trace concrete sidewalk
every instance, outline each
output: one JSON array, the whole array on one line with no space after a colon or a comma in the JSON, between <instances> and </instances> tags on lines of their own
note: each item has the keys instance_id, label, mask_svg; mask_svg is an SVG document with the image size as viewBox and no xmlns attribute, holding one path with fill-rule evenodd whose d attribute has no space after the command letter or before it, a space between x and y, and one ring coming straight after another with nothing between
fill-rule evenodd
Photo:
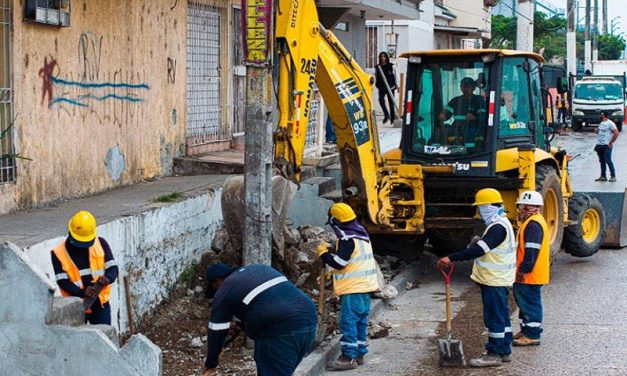
<instances>
[{"instance_id":1,"label":"concrete sidewalk","mask_svg":"<svg viewBox=\"0 0 627 376\"><path fill-rule=\"evenodd\" d=\"M80 210L89 210L94 214L100 226L119 218L133 216L149 210L171 204L155 202L154 198L176 192L182 193L182 199L198 196L219 188L229 175L202 175L200 176L180 176L160 178L156 180L123 187L76 199L67 199L63 201L37 208L11 213L0 217L0 241L10 241L23 248L29 247L42 241L67 234L67 222L74 213Z\"/></svg>"}]
</instances>

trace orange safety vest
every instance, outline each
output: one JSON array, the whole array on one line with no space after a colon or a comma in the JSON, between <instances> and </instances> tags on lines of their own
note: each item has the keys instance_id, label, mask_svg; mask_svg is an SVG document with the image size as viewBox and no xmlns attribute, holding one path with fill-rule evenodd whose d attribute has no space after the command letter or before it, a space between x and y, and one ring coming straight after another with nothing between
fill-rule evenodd
<instances>
[{"instance_id":1,"label":"orange safety vest","mask_svg":"<svg viewBox=\"0 0 627 376\"><path fill-rule=\"evenodd\" d=\"M70 257L65 246L65 241L61 242L53 251L55 255L61 264L62 268L68 275L68 279L82 289L84 289L82 278L83 275L91 274L94 282L101 276L104 276L105 270L105 253L98 238L96 238L94 244L89 249L90 269L79 270ZM102 305L109 301L111 286L107 285L100 291L99 298ZM62 296L71 296L68 292L62 289L60 289Z\"/></svg>"},{"instance_id":2,"label":"orange safety vest","mask_svg":"<svg viewBox=\"0 0 627 376\"><path fill-rule=\"evenodd\" d=\"M542 243L540 245L539 253L533 269L530 273L525 274L522 281L517 279L516 282L526 284L544 285L549 283L549 277L550 257L548 233L546 221L541 214L534 214L527 219L521 226L517 235L517 241L518 245L517 250L517 267L521 264L525 255L525 244L524 233L527 226L531 221L535 221L542 227L543 233Z\"/></svg>"}]
</instances>

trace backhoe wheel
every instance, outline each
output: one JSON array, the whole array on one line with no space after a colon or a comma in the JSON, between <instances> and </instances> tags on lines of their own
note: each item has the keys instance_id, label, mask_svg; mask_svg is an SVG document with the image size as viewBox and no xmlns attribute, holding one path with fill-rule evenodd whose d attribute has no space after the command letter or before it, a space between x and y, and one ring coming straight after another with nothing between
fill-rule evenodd
<instances>
[{"instance_id":1,"label":"backhoe wheel","mask_svg":"<svg viewBox=\"0 0 627 376\"><path fill-rule=\"evenodd\" d=\"M567 227L564 234L564 247L566 252L576 257L588 257L596 253L604 242L606 234L606 220L604 210L601 204L597 199L585 194L575 193L569 203L569 219L573 224Z\"/></svg>"},{"instance_id":2,"label":"backhoe wheel","mask_svg":"<svg viewBox=\"0 0 627 376\"><path fill-rule=\"evenodd\" d=\"M537 165L536 170L536 190L543 196L544 202L542 213L547 224L550 249L550 255L551 261L555 260L561 248L564 231L563 201L560 181L557 172L553 167L546 165Z\"/></svg>"}]
</instances>

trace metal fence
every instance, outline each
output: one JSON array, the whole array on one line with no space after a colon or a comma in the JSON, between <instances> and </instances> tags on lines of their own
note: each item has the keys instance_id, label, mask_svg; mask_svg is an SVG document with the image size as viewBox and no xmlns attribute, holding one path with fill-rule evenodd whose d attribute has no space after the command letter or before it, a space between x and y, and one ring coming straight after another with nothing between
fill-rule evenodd
<instances>
[{"instance_id":1,"label":"metal fence","mask_svg":"<svg viewBox=\"0 0 627 376\"><path fill-rule=\"evenodd\" d=\"M0 67L0 184L14 182L16 177L16 161L14 156L15 150L14 146L13 127L13 99L12 76L11 16L11 0L2 0L0 3L0 49L1 56Z\"/></svg>"},{"instance_id":2,"label":"metal fence","mask_svg":"<svg viewBox=\"0 0 627 376\"><path fill-rule=\"evenodd\" d=\"M187 94L187 142L188 146L198 145L216 141L231 139L225 134L228 127L223 127L221 109L222 105L220 92L221 82L221 24L222 20L221 9L211 6L199 1L188 1L187 32L188 39Z\"/></svg>"}]
</instances>

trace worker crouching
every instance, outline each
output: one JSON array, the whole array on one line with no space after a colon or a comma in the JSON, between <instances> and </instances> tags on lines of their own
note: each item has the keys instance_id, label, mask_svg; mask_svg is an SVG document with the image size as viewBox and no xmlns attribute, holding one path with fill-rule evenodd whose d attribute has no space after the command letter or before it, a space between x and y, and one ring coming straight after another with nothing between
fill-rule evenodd
<instances>
[{"instance_id":1,"label":"worker crouching","mask_svg":"<svg viewBox=\"0 0 627 376\"><path fill-rule=\"evenodd\" d=\"M51 259L57 283L63 296L73 296L82 298L87 303L86 312L86 322L93 324L104 324L111 325L111 313L109 300L111 285L116 279L118 275L118 267L107 242L101 237L97 237L97 225L94 217L89 211L79 211L68 221L68 237L51 251Z\"/></svg>"},{"instance_id":2,"label":"worker crouching","mask_svg":"<svg viewBox=\"0 0 627 376\"><path fill-rule=\"evenodd\" d=\"M517 236L517 272L513 290L516 303L519 309L519 315L521 330L514 336L513 345L518 346L528 346L539 345L542 328L543 311L541 299L541 286L549 283L550 253L547 226L544 218L540 212L543 205L543 199L540 193L533 191L527 191L522 193L517 203L519 219L522 223Z\"/></svg>"},{"instance_id":3,"label":"worker crouching","mask_svg":"<svg viewBox=\"0 0 627 376\"><path fill-rule=\"evenodd\" d=\"M339 328L342 335L340 341L342 348L342 354L335 360L327 363L327 370L351 370L364 363L364 357L367 353L367 332L371 301L371 293L379 289L377 277L377 268L368 234L362 225L357 221L356 216L351 207L343 203L336 203L329 210L329 224L338 238L336 248L331 253L325 243L318 248L318 254L326 264L333 268L333 283L335 295L340 296L341 302L339 322Z\"/></svg>"},{"instance_id":4,"label":"worker crouching","mask_svg":"<svg viewBox=\"0 0 627 376\"><path fill-rule=\"evenodd\" d=\"M210 320L208 325L207 354L203 376L211 375L218 365L218 361L227 333L232 325L231 321L235 319L246 335L255 341L254 356L258 376L288 376L292 374L304 356L308 354L315 339L317 318L314 304L311 298L297 288L281 273L267 265L249 265L241 267L231 267L220 263L212 265L207 269L206 277L208 284L208 296L212 299Z\"/></svg>"},{"instance_id":5,"label":"worker crouching","mask_svg":"<svg viewBox=\"0 0 627 376\"><path fill-rule=\"evenodd\" d=\"M469 244L467 248L440 259L438 265L447 267L451 262L474 259L471 277L481 288L484 323L488 330L488 342L485 347L487 351L480 356L469 361L469 365L473 367L487 367L500 366L504 362L509 362L511 354L512 334L508 300L509 293L508 288L514 283L516 268L516 251L514 243L514 232L511 224L505 215L502 197L496 189L487 188L477 192L473 206L477 206L481 217L487 227L481 238Z\"/></svg>"}]
</instances>

